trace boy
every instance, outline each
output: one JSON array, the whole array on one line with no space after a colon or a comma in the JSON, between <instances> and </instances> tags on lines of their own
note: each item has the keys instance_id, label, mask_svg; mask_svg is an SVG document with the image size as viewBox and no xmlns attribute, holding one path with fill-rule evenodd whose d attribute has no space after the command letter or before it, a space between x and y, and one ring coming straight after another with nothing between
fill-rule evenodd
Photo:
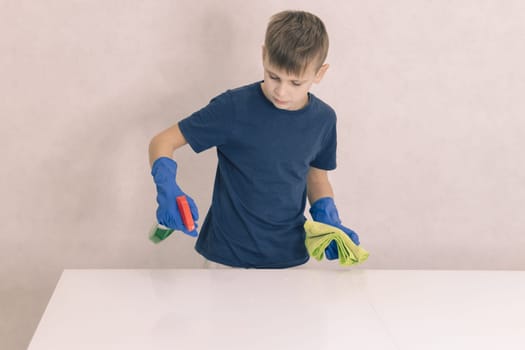
<instances>
[{"instance_id":1,"label":"boy","mask_svg":"<svg viewBox=\"0 0 525 350\"><path fill-rule=\"evenodd\" d=\"M320 82L329 66L324 63L328 50L328 37L323 22L313 14L301 11L284 11L273 16L269 22L262 51L265 80L224 92L210 101L208 105L154 137L149 146L150 163L158 194L157 221L163 225L197 237L197 230L189 231L183 225L175 201L176 196L185 195L176 182L177 163L171 158L174 151L187 143L197 153L216 146L218 162L211 207L202 225L195 249L209 261L234 267L255 268L285 268L303 264L310 259L305 246L304 215L306 196L311 204L310 212L314 220L339 227L358 245L357 233L341 225L327 173L336 167L336 116L333 109L309 92L311 84ZM327 259L338 258L336 245L333 241L326 251ZM198 220L197 207L191 197L187 196L193 219Z\"/></svg>"}]
</instances>

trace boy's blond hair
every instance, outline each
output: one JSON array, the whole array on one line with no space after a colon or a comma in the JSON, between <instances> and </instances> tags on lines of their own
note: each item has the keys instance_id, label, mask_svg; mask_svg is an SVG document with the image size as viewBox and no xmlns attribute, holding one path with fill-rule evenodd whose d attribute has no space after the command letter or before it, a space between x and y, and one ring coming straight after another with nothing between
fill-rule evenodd
<instances>
[{"instance_id":1,"label":"boy's blond hair","mask_svg":"<svg viewBox=\"0 0 525 350\"><path fill-rule=\"evenodd\" d=\"M303 11L283 11L272 16L268 25L265 38L265 55L267 55L270 64L284 70L289 74L302 75L312 61L316 64L315 68L317 72L324 62L327 56L329 43L328 36L323 22L316 16L310 13Z\"/></svg>"}]
</instances>

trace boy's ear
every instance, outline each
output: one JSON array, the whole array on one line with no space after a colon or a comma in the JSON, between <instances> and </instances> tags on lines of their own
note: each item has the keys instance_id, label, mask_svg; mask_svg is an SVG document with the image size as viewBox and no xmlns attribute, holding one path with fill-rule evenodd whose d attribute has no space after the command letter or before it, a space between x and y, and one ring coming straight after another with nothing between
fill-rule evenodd
<instances>
[{"instance_id":1,"label":"boy's ear","mask_svg":"<svg viewBox=\"0 0 525 350\"><path fill-rule=\"evenodd\" d=\"M314 81L315 83L319 83L321 81L329 67L329 64L323 64L319 69L317 73L316 74Z\"/></svg>"}]
</instances>

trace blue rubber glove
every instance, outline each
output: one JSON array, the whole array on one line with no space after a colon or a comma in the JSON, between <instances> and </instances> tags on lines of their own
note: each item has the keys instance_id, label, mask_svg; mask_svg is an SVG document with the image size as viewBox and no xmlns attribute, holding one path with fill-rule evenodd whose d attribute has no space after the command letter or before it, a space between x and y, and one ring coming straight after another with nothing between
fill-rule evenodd
<instances>
[{"instance_id":1,"label":"blue rubber glove","mask_svg":"<svg viewBox=\"0 0 525 350\"><path fill-rule=\"evenodd\" d=\"M177 206L176 197L184 195L187 199L188 204L194 221L198 220L198 209L193 199L185 194L176 183L176 178L177 164L173 159L166 157L159 157L153 164L151 173L157 188L157 199L158 207L156 213L158 223L172 229L181 231L195 238L198 234L196 228L198 223L195 223L195 228L192 232L187 230L183 223L182 218Z\"/></svg>"},{"instance_id":2,"label":"blue rubber glove","mask_svg":"<svg viewBox=\"0 0 525 350\"><path fill-rule=\"evenodd\" d=\"M359 237L354 231L342 225L333 198L329 197L323 197L314 202L309 210L313 220L337 227L347 234L354 244L359 245ZM325 250L325 255L328 260L333 260L338 258L337 244L333 240Z\"/></svg>"}]
</instances>

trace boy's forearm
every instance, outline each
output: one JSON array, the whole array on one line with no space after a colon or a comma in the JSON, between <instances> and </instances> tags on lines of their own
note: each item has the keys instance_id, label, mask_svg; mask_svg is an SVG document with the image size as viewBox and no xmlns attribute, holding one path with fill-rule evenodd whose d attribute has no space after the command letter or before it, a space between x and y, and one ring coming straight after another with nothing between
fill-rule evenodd
<instances>
[{"instance_id":1,"label":"boy's forearm","mask_svg":"<svg viewBox=\"0 0 525 350\"><path fill-rule=\"evenodd\" d=\"M153 138L150 143L149 146L149 159L150 167L152 166L155 161L156 160L161 157L172 157L174 149L168 144L156 138Z\"/></svg>"},{"instance_id":2,"label":"boy's forearm","mask_svg":"<svg viewBox=\"0 0 525 350\"><path fill-rule=\"evenodd\" d=\"M307 193L308 199L311 204L321 198L326 197L333 197L334 195L333 190L328 178L327 172L324 170L313 168L311 168L308 175L307 182Z\"/></svg>"},{"instance_id":3,"label":"boy's forearm","mask_svg":"<svg viewBox=\"0 0 525 350\"><path fill-rule=\"evenodd\" d=\"M155 160L161 157L172 157L174 152L177 148L181 147L187 143L187 142L176 123L175 125L165 130L151 139L149 146L149 162L151 167Z\"/></svg>"}]
</instances>

